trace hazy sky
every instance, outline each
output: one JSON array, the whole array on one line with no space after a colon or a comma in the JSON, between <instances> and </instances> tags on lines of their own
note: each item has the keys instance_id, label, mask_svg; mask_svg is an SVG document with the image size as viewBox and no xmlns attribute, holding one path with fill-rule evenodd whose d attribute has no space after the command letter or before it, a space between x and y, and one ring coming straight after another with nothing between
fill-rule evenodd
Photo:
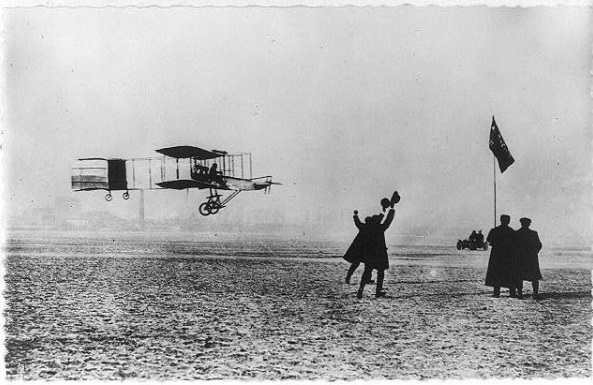
<instances>
[{"instance_id":1,"label":"hazy sky","mask_svg":"<svg viewBox=\"0 0 593 385\"><path fill-rule=\"evenodd\" d=\"M364 216L379 211L379 199L397 189L402 197L394 226L396 232L427 231L433 235L452 225L470 230L493 226L493 158L487 144L493 114L516 162L501 176L497 169L498 214L509 213L515 228L521 216L529 216L544 240L562 237L591 237L593 216L590 85L593 12L587 8L449 8L404 6L389 8L209 8L137 9L6 9L5 13L5 107L3 144L5 176L4 191L10 212L52 204L55 196L70 196L70 169L73 158L93 156L118 157L156 156L155 149L172 145L191 145L234 152L252 152L255 176L271 174L284 186L275 186L269 196L259 192L243 193L216 217L195 218L205 224L227 221L305 224L327 234L354 231L350 214L358 208ZM146 208L148 217L187 212L205 200L206 192L147 191ZM110 204L103 200L104 192L76 193L85 209L101 207L132 217L137 211L137 195L124 202L118 193Z\"/></svg>"}]
</instances>

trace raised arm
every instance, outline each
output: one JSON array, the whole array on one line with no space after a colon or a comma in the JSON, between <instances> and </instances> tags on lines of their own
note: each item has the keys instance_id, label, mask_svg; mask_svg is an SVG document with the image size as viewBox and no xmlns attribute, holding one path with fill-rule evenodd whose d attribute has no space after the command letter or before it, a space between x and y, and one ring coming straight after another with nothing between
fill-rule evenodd
<instances>
[{"instance_id":1,"label":"raised arm","mask_svg":"<svg viewBox=\"0 0 593 385\"><path fill-rule=\"evenodd\" d=\"M356 210L355 209L353 219L355 224L358 229L362 229L363 227L363 225L360 220L358 216L358 211Z\"/></svg>"},{"instance_id":2,"label":"raised arm","mask_svg":"<svg viewBox=\"0 0 593 385\"><path fill-rule=\"evenodd\" d=\"M391 207L388 213L384 223L380 225L383 231L387 230L392 222L394 218L394 209L395 208Z\"/></svg>"}]
</instances>

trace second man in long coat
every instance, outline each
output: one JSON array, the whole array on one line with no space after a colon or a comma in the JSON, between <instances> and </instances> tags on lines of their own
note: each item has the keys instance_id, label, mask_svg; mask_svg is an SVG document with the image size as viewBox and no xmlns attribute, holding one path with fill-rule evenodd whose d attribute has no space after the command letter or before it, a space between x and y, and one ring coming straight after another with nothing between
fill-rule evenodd
<instances>
[{"instance_id":1,"label":"second man in long coat","mask_svg":"<svg viewBox=\"0 0 593 385\"><path fill-rule=\"evenodd\" d=\"M512 297L516 297L516 289L519 281L518 266L516 255L516 235L514 230L509 225L511 216L505 215L500 216L501 225L496 227L488 233L487 240L492 247L488 265L485 284L494 288L493 297L500 297L500 287L508 287Z\"/></svg>"},{"instance_id":2,"label":"second man in long coat","mask_svg":"<svg viewBox=\"0 0 593 385\"><path fill-rule=\"evenodd\" d=\"M522 227L516 231L518 267L519 271L518 293L518 297L522 298L523 281L531 281L533 290L533 299L539 299L539 282L542 278L541 272L539 266L538 253L543 248L537 232L530 229L531 219L527 218L521 218L520 221Z\"/></svg>"}]
</instances>

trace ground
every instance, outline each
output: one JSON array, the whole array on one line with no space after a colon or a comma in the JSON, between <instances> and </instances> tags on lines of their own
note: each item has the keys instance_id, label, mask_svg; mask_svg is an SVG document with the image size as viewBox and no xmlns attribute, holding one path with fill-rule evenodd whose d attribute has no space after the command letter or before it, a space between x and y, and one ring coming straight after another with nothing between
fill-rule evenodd
<instances>
[{"instance_id":1,"label":"ground","mask_svg":"<svg viewBox=\"0 0 593 385\"><path fill-rule=\"evenodd\" d=\"M491 298L491 288L483 286L488 253L422 247L390 248L392 266L386 274L387 298L374 299L374 285L367 286L364 299L356 299L356 283L362 272L362 265L349 284L343 283L348 264L337 255L340 248L331 249L312 242L297 244L266 240L266 254L257 252L262 243L210 242L154 241L144 249L140 240L101 240L16 238L7 242L5 264L5 335L7 379L14 380L63 379L114 379L135 378L159 380L210 379L304 380L523 378L591 377L591 276L588 252L550 252L540 258L544 280L541 284L542 301L532 299L530 283L525 283L526 300L512 299L504 290L500 298Z\"/></svg>"}]
</instances>

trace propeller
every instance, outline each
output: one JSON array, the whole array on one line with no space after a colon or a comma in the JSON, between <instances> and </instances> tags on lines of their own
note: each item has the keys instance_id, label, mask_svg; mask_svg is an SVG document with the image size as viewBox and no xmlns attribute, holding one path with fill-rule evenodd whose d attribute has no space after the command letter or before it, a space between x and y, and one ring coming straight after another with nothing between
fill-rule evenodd
<instances>
[{"instance_id":1,"label":"propeller","mask_svg":"<svg viewBox=\"0 0 593 385\"><path fill-rule=\"evenodd\" d=\"M270 193L271 189L271 185L282 185L282 183L277 182L273 182L270 177L270 179L265 183L267 184L264 190L265 195L266 194Z\"/></svg>"},{"instance_id":2,"label":"propeller","mask_svg":"<svg viewBox=\"0 0 593 385\"><path fill-rule=\"evenodd\" d=\"M268 177L257 178L255 179L260 179L260 180L265 178L265 180L260 182L256 182L253 180L251 181L254 181L254 188L257 190L263 190L265 194L269 193L271 189L271 185L282 185L282 183L277 182L273 182L271 176L266 176Z\"/></svg>"}]
</instances>

